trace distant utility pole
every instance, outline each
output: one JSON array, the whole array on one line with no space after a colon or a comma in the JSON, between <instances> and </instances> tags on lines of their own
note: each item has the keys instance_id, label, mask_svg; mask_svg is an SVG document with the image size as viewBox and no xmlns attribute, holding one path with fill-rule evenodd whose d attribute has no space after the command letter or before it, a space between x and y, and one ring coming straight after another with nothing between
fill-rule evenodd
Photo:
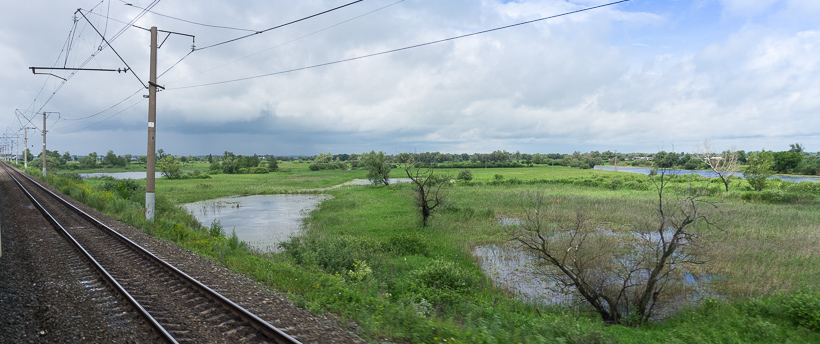
<instances>
[{"instance_id":1,"label":"distant utility pole","mask_svg":"<svg viewBox=\"0 0 820 344\"><path fill-rule=\"evenodd\" d=\"M156 90L157 86L156 82L157 66L157 27L153 26L150 31L151 35L150 69L149 76L149 99L148 122L147 162L146 181L146 220L153 221L155 216L155 165L156 161L155 150L156 126Z\"/></svg>"},{"instance_id":2,"label":"distant utility pole","mask_svg":"<svg viewBox=\"0 0 820 344\"><path fill-rule=\"evenodd\" d=\"M24 158L24 168L26 169L28 168L27 159L28 154L27 135L27 129L35 129L37 128L29 127L24 127L24 148L23 152Z\"/></svg>"},{"instance_id":3,"label":"distant utility pole","mask_svg":"<svg viewBox=\"0 0 820 344\"><path fill-rule=\"evenodd\" d=\"M19 148L19 133L14 135L9 135L1 137L7 139L11 147L6 153L0 154L0 156L8 156L6 160L11 161L11 154L14 154L14 161L16 165L19 161L18 162ZM15 149L16 146L16 151Z\"/></svg>"},{"instance_id":4,"label":"distant utility pole","mask_svg":"<svg viewBox=\"0 0 820 344\"><path fill-rule=\"evenodd\" d=\"M43 141L42 164L42 174L45 179L46 175L46 131L46 112L43 112L43 127L42 131Z\"/></svg>"}]
</instances>

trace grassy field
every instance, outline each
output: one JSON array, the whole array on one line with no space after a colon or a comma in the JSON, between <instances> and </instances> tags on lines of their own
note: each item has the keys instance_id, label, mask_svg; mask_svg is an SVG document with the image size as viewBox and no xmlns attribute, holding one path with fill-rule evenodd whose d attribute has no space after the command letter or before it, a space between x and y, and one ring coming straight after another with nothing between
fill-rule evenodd
<instances>
[{"instance_id":1,"label":"grassy field","mask_svg":"<svg viewBox=\"0 0 820 344\"><path fill-rule=\"evenodd\" d=\"M476 245L508 243L509 237L497 220L501 217L518 218L524 213L523 198L536 191L546 194L556 215L570 216L580 209L596 221L624 224L642 223L655 217L650 177L634 174L544 166L528 168L472 169L473 182L454 184L448 191L448 202L434 214L431 227L422 228L409 185L373 186L350 186L321 190L365 175L365 171L309 171L306 164L280 163L281 172L257 175L214 175L211 179L157 180L158 220L154 223L142 223L138 190L120 195L105 190L107 181L72 181L53 178L49 181L76 198L156 235L213 258L236 271L246 273L278 291L288 293L296 304L316 313L331 312L358 323L354 330L375 343L385 339L396 342L527 343L633 343L820 342L820 253L820 203L816 199L815 186L774 183L769 197L749 197L749 186L742 180L733 181L731 192L721 192L722 183L691 176L679 176L669 196L688 188L702 188L703 197L717 203L719 210L711 214L720 226L709 234L701 252L707 263L696 268L697 273L714 277L710 286L713 297L695 305L687 305L669 318L639 327L606 326L585 307L527 302L513 298L510 292L498 288L480 269L472 253ZM333 195L306 219L304 235L283 245L282 252L262 255L250 252L217 228L203 228L173 205L225 196L279 193L324 193ZM397 168L390 176L404 177ZM459 170L441 171L456 176Z\"/></svg>"}]
</instances>

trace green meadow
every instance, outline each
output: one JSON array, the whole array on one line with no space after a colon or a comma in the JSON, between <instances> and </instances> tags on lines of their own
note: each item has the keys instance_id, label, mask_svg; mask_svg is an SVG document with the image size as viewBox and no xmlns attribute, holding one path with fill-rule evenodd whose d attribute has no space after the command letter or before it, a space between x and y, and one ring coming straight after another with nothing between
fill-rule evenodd
<instances>
[{"instance_id":1,"label":"green meadow","mask_svg":"<svg viewBox=\"0 0 820 344\"><path fill-rule=\"evenodd\" d=\"M169 240L258 280L271 289L288 295L295 304L317 314L331 314L370 342L437 343L820 343L820 206L818 185L773 182L765 192L756 192L743 180L733 180L730 192L722 192L723 183L694 176L677 176L667 192L670 198L692 189L718 206L709 214L718 225L706 235L698 257L707 263L695 266L693 272L711 277L706 285L709 294L696 303L682 303L662 319L637 327L606 325L582 303L558 304L518 299L481 270L473 253L477 245L510 245L510 238L498 219L523 217L526 197L537 191L547 195L552 213L565 218L580 211L595 221L628 225L651 221L656 215L657 194L648 175L576 169L560 166L472 169L473 181L448 183L446 203L435 210L430 227L422 227L409 184L334 187L367 174L362 170L332 170L310 171L306 163L282 162L278 172L253 175L214 175L207 179L157 180L158 218L150 224L143 220L142 190L122 182L49 176L45 179L69 195L160 238ZM283 244L277 253L255 253L217 225L200 224L176 205L184 203L234 195L277 194L281 193L321 193L333 196L306 217L304 234ZM405 177L402 169L393 169L391 178ZM436 170L455 177L461 170Z\"/></svg>"}]
</instances>

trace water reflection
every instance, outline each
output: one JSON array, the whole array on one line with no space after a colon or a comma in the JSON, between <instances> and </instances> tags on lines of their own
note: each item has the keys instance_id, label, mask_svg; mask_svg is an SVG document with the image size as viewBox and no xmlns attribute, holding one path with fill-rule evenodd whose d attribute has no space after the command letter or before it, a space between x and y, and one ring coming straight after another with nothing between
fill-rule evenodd
<instances>
[{"instance_id":1,"label":"water reflection","mask_svg":"<svg viewBox=\"0 0 820 344\"><path fill-rule=\"evenodd\" d=\"M593 168L596 170L611 171L635 173L647 175L651 172L652 169L640 167L624 167L604 166L600 165ZM669 171L673 174L683 175L684 174L695 174L709 178L717 178L718 176L715 172L702 170L686 170L674 169ZM773 176L768 179L780 179L788 181L792 181L798 183L802 181L819 182L820 178L816 177ZM734 176L744 178L744 174L739 172L731 174Z\"/></svg>"},{"instance_id":2,"label":"water reflection","mask_svg":"<svg viewBox=\"0 0 820 344\"><path fill-rule=\"evenodd\" d=\"M240 240L246 242L253 248L263 252L274 252L278 243L285 241L290 237L299 234L302 224L302 220L324 200L331 197L327 195L303 195L260 195L240 197L230 197L196 202L182 205L204 225L210 225L214 220L219 220L228 235L234 230Z\"/></svg>"},{"instance_id":3,"label":"water reflection","mask_svg":"<svg viewBox=\"0 0 820 344\"><path fill-rule=\"evenodd\" d=\"M112 177L116 179L146 179L147 173L143 171L144 172L110 172L88 173L79 173L80 177L84 179L95 178L103 177L108 176ZM162 178L162 172L155 172L155 178Z\"/></svg>"},{"instance_id":4,"label":"water reflection","mask_svg":"<svg viewBox=\"0 0 820 344\"><path fill-rule=\"evenodd\" d=\"M493 280L495 286L512 292L517 298L536 303L568 305L576 304L582 299L570 292L562 293L555 283L546 279L543 274L539 274L537 269L538 259L534 254L525 251L518 247L493 245L475 246L473 253L477 260L481 269ZM719 297L710 287L715 276L694 273L679 265L677 269L682 285L677 286L671 285L665 291L664 295L659 301L658 307L655 311L655 317L661 319L669 317L682 307L695 304L708 297L714 298Z\"/></svg>"},{"instance_id":5,"label":"water reflection","mask_svg":"<svg viewBox=\"0 0 820 344\"><path fill-rule=\"evenodd\" d=\"M568 304L572 299L571 295L556 292L555 283L540 278L534 271L534 267L537 257L520 249L495 245L476 246L472 252L478 259L481 269L490 276L496 286L511 292L517 297L528 301L552 304Z\"/></svg>"}]
</instances>

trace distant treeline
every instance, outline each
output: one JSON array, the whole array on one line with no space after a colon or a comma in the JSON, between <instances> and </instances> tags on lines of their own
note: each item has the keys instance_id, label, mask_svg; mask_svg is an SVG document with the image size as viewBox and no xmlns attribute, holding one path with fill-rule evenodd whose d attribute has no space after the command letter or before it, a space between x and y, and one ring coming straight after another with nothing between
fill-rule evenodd
<instances>
[{"instance_id":1,"label":"distant treeline","mask_svg":"<svg viewBox=\"0 0 820 344\"><path fill-rule=\"evenodd\" d=\"M671 152L662 151L654 153L623 153L608 151L594 151L583 153L577 151L571 154L551 153L537 153L533 154L498 150L490 153L457 154L434 152L411 153L417 163L431 164L439 168L494 168L529 167L537 165L563 166L586 169L601 165L672 168L695 170L708 168L700 154ZM339 154L323 153L313 156L237 155L226 150L222 155L190 156L173 156L183 164L196 161L208 161L211 173L265 173L278 171L278 162L285 161L310 164L311 170L343 169L356 169L362 167L362 154ZM60 153L56 151L47 151L47 164L50 169L83 169L124 167L132 163L140 163L144 164L147 160L146 156L118 155L109 150L106 155L99 155L95 152L84 156L72 155L68 152ZM773 172L783 174L820 175L820 154L805 152L801 144L792 144L788 151L770 152L774 160ZM748 156L759 152L746 152L741 150L736 152L738 161L742 164L746 163ZM38 164L42 156L34 156L26 149L30 163ZM388 163L399 165L396 155L385 155ZM157 153L157 160L169 155L161 149Z\"/></svg>"}]
</instances>

